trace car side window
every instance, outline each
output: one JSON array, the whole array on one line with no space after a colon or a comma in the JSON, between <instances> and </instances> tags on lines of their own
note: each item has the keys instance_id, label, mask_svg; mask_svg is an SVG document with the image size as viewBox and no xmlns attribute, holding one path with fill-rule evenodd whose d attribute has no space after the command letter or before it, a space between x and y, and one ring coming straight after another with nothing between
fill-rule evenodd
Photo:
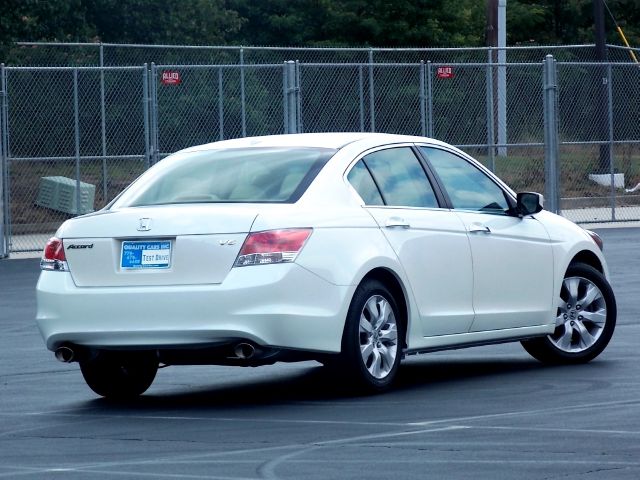
<instances>
[{"instance_id":1,"label":"car side window","mask_svg":"<svg viewBox=\"0 0 640 480\"><path fill-rule=\"evenodd\" d=\"M461 157L447 151L435 148L421 147L422 151L426 154L428 160L442 182L454 209L477 211L494 214L506 214L510 210L510 206L502 189L482 171Z\"/></svg>"},{"instance_id":2,"label":"car side window","mask_svg":"<svg viewBox=\"0 0 640 480\"><path fill-rule=\"evenodd\" d=\"M363 162L371 173L386 205L393 206L402 206L435 208L439 207L434 191L420 162L411 149L407 147L399 147L380 150L367 155L363 158Z\"/></svg>"},{"instance_id":3,"label":"car side window","mask_svg":"<svg viewBox=\"0 0 640 480\"><path fill-rule=\"evenodd\" d=\"M369 171L362 160L360 160L354 166L348 174L347 179L363 200L366 205L384 205L384 202L378 189Z\"/></svg>"}]
</instances>

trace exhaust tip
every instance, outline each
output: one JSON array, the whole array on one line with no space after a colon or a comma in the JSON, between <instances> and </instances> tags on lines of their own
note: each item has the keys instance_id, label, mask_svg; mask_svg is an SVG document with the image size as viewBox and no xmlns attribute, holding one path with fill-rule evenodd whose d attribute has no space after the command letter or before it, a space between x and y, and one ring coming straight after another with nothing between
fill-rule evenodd
<instances>
[{"instance_id":1,"label":"exhaust tip","mask_svg":"<svg viewBox=\"0 0 640 480\"><path fill-rule=\"evenodd\" d=\"M55 352L55 358L59 361L65 363L69 363L73 361L75 357L74 351L68 347L64 346L56 349Z\"/></svg>"},{"instance_id":2,"label":"exhaust tip","mask_svg":"<svg viewBox=\"0 0 640 480\"><path fill-rule=\"evenodd\" d=\"M234 349L234 353L237 358L244 359L249 359L253 357L255 353L255 347L248 343L238 343Z\"/></svg>"}]
</instances>

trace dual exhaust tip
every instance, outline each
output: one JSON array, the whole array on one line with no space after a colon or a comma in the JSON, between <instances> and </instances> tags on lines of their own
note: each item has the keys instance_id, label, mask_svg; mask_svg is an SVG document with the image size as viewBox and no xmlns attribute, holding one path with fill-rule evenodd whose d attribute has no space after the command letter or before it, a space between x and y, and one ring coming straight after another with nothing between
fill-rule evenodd
<instances>
[{"instance_id":1,"label":"dual exhaust tip","mask_svg":"<svg viewBox=\"0 0 640 480\"><path fill-rule=\"evenodd\" d=\"M76 355L74 351L70 348L66 346L63 346L56 349L54 354L56 359L61 362L65 363L69 363L74 361Z\"/></svg>"},{"instance_id":2,"label":"dual exhaust tip","mask_svg":"<svg viewBox=\"0 0 640 480\"><path fill-rule=\"evenodd\" d=\"M237 344L234 348L234 354L236 358L246 360L250 359L254 356L256 352L256 348L251 344L242 342Z\"/></svg>"}]
</instances>

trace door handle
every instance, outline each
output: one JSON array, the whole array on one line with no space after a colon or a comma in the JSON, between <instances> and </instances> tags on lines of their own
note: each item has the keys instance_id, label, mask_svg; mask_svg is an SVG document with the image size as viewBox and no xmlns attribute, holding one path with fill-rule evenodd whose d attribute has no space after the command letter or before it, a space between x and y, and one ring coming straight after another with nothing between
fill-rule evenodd
<instances>
[{"instance_id":1,"label":"door handle","mask_svg":"<svg viewBox=\"0 0 640 480\"><path fill-rule=\"evenodd\" d=\"M385 226L388 228L402 228L406 229L410 228L410 224L404 219L399 217L391 217L387 219Z\"/></svg>"},{"instance_id":2,"label":"door handle","mask_svg":"<svg viewBox=\"0 0 640 480\"><path fill-rule=\"evenodd\" d=\"M488 234L492 233L489 227L478 223L473 223L475 224L470 225L468 229L469 234L470 233L482 233Z\"/></svg>"}]
</instances>

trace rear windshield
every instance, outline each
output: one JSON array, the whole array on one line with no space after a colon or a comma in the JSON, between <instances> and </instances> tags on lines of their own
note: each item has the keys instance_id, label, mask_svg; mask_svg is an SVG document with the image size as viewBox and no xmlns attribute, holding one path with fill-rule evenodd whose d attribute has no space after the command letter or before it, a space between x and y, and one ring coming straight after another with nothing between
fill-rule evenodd
<instances>
[{"instance_id":1,"label":"rear windshield","mask_svg":"<svg viewBox=\"0 0 640 480\"><path fill-rule=\"evenodd\" d=\"M179 153L166 158L143 175L117 199L111 208L152 205L184 203L292 203L298 200L321 169L337 150L324 148L279 147L275 148L254 147L248 148Z\"/></svg>"}]
</instances>

